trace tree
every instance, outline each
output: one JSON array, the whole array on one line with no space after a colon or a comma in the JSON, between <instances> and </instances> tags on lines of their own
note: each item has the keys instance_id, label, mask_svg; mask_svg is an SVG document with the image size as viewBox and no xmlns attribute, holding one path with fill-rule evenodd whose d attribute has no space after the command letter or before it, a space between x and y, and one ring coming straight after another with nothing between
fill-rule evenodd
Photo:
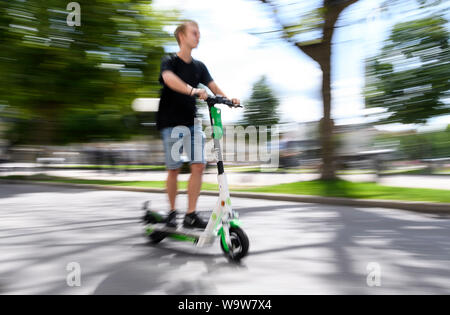
<instances>
[{"instance_id":1,"label":"tree","mask_svg":"<svg viewBox=\"0 0 450 315\"><path fill-rule=\"evenodd\" d=\"M5 103L16 112L14 131L9 133L15 136L15 142L44 144L86 140L107 137L120 138L130 132L124 119L132 114L131 104L133 99L139 96L155 97L159 88L158 77L159 63L164 52L163 45L168 42L170 35L163 31L163 26L173 21L175 17L153 11L150 1L120 0L99 0L79 1L81 8L81 25L69 26L67 16L71 11L66 10L67 2L56 0L7 0L0 2L0 87L0 102Z\"/></svg>"},{"instance_id":2,"label":"tree","mask_svg":"<svg viewBox=\"0 0 450 315\"><path fill-rule=\"evenodd\" d=\"M279 100L275 96L265 76L262 76L253 86L251 96L245 103L242 125L250 126L248 125L256 126L271 126L279 123L279 115L277 111L279 104Z\"/></svg>"},{"instance_id":3,"label":"tree","mask_svg":"<svg viewBox=\"0 0 450 315\"><path fill-rule=\"evenodd\" d=\"M292 22L286 22L282 17L279 10L281 6L277 4L275 0L258 0L271 8L275 20L280 27L276 32L281 34L281 36L319 64L323 74L322 85L323 113L323 117L320 122L320 137L321 141L323 166L321 178L325 180L331 180L336 178L335 167L334 163L335 159L334 154L333 131L334 125L331 116L331 65L332 41L337 22L342 13L345 9L359 0L324 0L320 1L321 5L307 11L306 14L301 14ZM407 0L389 0L383 2L382 7L397 5L402 6L411 1ZM442 0L416 0L423 7L440 4ZM296 4L292 2L286 5ZM298 3L309 3L299 1Z\"/></svg>"},{"instance_id":4,"label":"tree","mask_svg":"<svg viewBox=\"0 0 450 315\"><path fill-rule=\"evenodd\" d=\"M419 124L426 123L429 118L450 113L450 107L441 100L450 96L450 62L449 33L446 26L447 22L442 16L433 16L426 18L396 24L384 46L380 55L368 60L366 72L367 81L365 94L366 98L366 107L370 108L377 107L384 108L388 116L379 120L378 124L398 123L407 124Z\"/></svg>"},{"instance_id":5,"label":"tree","mask_svg":"<svg viewBox=\"0 0 450 315\"><path fill-rule=\"evenodd\" d=\"M323 113L323 117L320 122L320 138L322 150L322 179L327 180L331 180L336 178L334 160L333 127L333 121L331 117L331 54L332 40L336 23L341 13L348 7L359 0L323 0L322 5L310 11L302 18L300 23L288 24L283 22L278 12L277 6L274 1L268 0L259 0L271 7L275 18L281 28L282 36L319 64L323 74L322 85ZM310 38L305 40L305 35Z\"/></svg>"}]
</instances>

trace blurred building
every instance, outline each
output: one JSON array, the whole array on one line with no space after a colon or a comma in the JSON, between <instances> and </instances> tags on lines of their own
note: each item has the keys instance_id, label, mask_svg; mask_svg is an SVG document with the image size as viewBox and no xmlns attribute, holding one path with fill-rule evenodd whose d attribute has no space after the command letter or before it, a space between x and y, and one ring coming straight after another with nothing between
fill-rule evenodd
<instances>
[{"instance_id":1,"label":"blurred building","mask_svg":"<svg viewBox=\"0 0 450 315\"><path fill-rule=\"evenodd\" d=\"M339 125L335 126L335 138L337 142L336 156L338 163L338 168L343 169L350 169L354 168L361 169L380 169L383 161L394 158L393 155L397 150L391 145L376 143L376 137L382 133L372 125L367 123L365 124L359 124Z\"/></svg>"},{"instance_id":2,"label":"blurred building","mask_svg":"<svg viewBox=\"0 0 450 315\"><path fill-rule=\"evenodd\" d=\"M384 160L393 159L393 155L397 151L396 144L377 143L376 137L383 133L375 128L370 124L351 124L347 125L336 125L334 131L334 138L336 146L335 155L338 168L375 168L379 167L378 163ZM319 122L306 122L292 126L280 136L280 167L299 167L306 168L310 167L315 168L320 167L321 161L321 149L319 129Z\"/></svg>"}]
</instances>

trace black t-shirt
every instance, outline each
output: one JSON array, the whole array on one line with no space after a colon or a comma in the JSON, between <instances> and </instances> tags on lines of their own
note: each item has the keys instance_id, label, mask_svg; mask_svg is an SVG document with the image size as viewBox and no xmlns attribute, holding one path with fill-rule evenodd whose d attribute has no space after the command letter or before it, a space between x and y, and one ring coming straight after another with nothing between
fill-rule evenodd
<instances>
[{"instance_id":1,"label":"black t-shirt","mask_svg":"<svg viewBox=\"0 0 450 315\"><path fill-rule=\"evenodd\" d=\"M164 82L162 76L163 71L169 70L176 74L181 80L193 87L197 87L199 83L207 85L213 80L206 67L202 62L194 59L190 63L186 63L175 54L164 57L162 61L161 66L159 81L163 86L161 93L158 113L157 114L157 128L160 130L166 127L174 127L179 125L188 126L193 126L197 110L195 97L179 93L169 88Z\"/></svg>"}]
</instances>

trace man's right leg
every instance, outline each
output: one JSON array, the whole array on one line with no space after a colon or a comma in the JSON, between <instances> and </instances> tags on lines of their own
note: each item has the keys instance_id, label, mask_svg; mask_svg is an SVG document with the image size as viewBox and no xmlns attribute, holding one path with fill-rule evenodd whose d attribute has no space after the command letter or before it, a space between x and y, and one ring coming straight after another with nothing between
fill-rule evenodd
<instances>
[{"instance_id":1,"label":"man's right leg","mask_svg":"<svg viewBox=\"0 0 450 315\"><path fill-rule=\"evenodd\" d=\"M176 203L177 187L177 180L180 169L175 169L173 170L168 170L168 174L166 184L166 188L169 200L170 206L170 210L172 211L176 209L175 205Z\"/></svg>"},{"instance_id":2,"label":"man's right leg","mask_svg":"<svg viewBox=\"0 0 450 315\"><path fill-rule=\"evenodd\" d=\"M166 223L167 227L175 228L177 225L177 214L175 204L176 206L177 184L177 179L180 169L175 169L171 170L169 168L168 172L168 175L166 183L166 188L169 200L170 206L170 211L167 218Z\"/></svg>"},{"instance_id":3,"label":"man's right leg","mask_svg":"<svg viewBox=\"0 0 450 315\"><path fill-rule=\"evenodd\" d=\"M177 149L173 150L179 139L179 135L172 138L172 134L173 128L169 128L165 128L161 130L164 145L165 157L165 162L168 173L166 184L166 188L168 196L170 207L170 211L166 221L166 225L173 228L177 226L176 217L177 214L176 209L177 181L178 175L180 171L182 164L179 155L173 153L180 153L181 147Z\"/></svg>"}]
</instances>

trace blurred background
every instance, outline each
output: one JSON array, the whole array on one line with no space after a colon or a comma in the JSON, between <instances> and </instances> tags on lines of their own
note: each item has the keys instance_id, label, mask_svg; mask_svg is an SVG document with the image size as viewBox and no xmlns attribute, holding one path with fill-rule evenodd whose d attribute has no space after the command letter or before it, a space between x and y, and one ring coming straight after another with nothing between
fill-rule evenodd
<instances>
[{"instance_id":1,"label":"blurred background","mask_svg":"<svg viewBox=\"0 0 450 315\"><path fill-rule=\"evenodd\" d=\"M164 170L162 144L154 123L160 88L158 80L160 61L164 54L178 51L173 32L181 19L195 19L200 25L201 43L192 55L206 64L216 82L229 96L241 98L245 107L242 111L223 111L224 124L230 126L278 126L280 131L278 147L280 153L278 173L311 173L327 181L343 174L431 174L450 175L450 97L449 2L433 0L271 1L244 0L216 1L165 1L99 0L79 1L80 13L78 17L70 16L69 1L53 0L0 0L0 169L4 176L31 170L105 168L113 173L125 170ZM227 165L239 171L261 172L259 162L235 160L239 143L230 150L225 152ZM199 103L199 117L208 125L206 108ZM68 25L77 19L81 25Z\"/></svg>"},{"instance_id":2,"label":"blurred background","mask_svg":"<svg viewBox=\"0 0 450 315\"><path fill-rule=\"evenodd\" d=\"M450 294L450 219L450 57L449 40L450 0L77 0L0 0L0 294L325 294ZM218 243L212 249L200 249L187 243L165 241L156 247L143 238L142 203L151 201L150 209L166 214L168 209L163 147L155 122L161 86L158 81L162 56L179 51L173 32L182 19L197 20L202 38L192 56L205 63L216 83L230 97L240 98L244 109L223 109L225 167L234 209L238 211L250 240L250 254L240 266L225 261ZM217 171L210 153L201 191L197 211L206 219L217 202ZM272 133L255 145L244 138L236 141L234 131L254 127L269 126ZM189 166L186 162L178 182L177 208L180 220L186 209ZM205 104L198 102L198 117L208 131L209 121ZM277 154L270 162L261 158L261 147ZM256 199L244 198L236 192L251 192ZM79 287L71 281L78 271ZM287 194L291 196L268 196L263 194ZM92 184L105 186L81 186L71 184ZM259 158L250 160L255 151Z\"/></svg>"}]
</instances>

